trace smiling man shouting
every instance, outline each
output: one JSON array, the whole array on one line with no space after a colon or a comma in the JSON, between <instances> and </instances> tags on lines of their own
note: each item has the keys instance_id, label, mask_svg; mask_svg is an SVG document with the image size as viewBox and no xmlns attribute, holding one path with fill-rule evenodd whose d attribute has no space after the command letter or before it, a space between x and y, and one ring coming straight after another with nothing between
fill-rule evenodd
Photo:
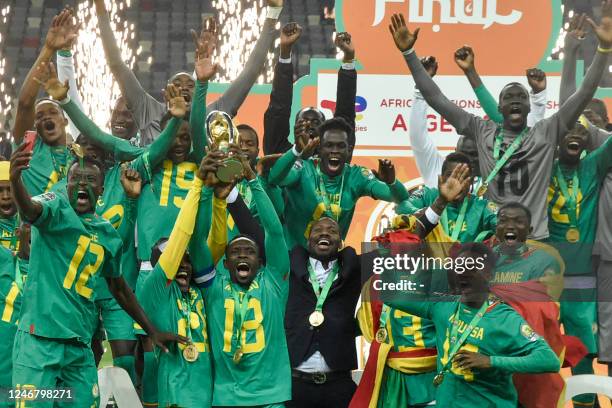
<instances>
[{"instance_id":1,"label":"smiling man shouting","mask_svg":"<svg viewBox=\"0 0 612 408\"><path fill-rule=\"evenodd\" d=\"M307 249L307 241L313 222L324 216L330 217L338 222L340 230L340 237L344 239L348 231L358 199L365 196L398 203L408 198L408 193L402 183L395 178L395 168L389 160L380 160L378 175L363 167L349 164L350 150L348 136L352 130L349 124L344 119L334 118L324 122L319 129L320 138L319 161L309 160L296 161L301 157L308 157L316 147L319 138L312 139L299 153L295 147L284 154L271 169L269 182L284 187L287 197L284 219L292 221L285 224L288 247L291 248L297 244Z\"/></svg>"}]
</instances>

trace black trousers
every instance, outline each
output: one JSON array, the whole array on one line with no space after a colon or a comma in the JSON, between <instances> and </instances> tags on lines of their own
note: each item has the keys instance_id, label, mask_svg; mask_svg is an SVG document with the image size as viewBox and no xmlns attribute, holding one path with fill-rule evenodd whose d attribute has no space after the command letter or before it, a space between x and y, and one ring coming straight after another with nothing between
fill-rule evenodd
<instances>
[{"instance_id":1,"label":"black trousers","mask_svg":"<svg viewBox=\"0 0 612 408\"><path fill-rule=\"evenodd\" d=\"M285 403L287 408L344 408L348 406L357 387L349 374L345 377L339 378L332 381L328 381L323 384L318 384L305 380L297 378L292 378L292 400Z\"/></svg>"}]
</instances>

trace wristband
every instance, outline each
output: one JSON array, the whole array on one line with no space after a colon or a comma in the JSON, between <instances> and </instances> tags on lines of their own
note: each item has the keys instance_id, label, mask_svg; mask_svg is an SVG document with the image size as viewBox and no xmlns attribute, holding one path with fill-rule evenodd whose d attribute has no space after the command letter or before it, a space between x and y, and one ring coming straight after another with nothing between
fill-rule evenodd
<instances>
[{"instance_id":1,"label":"wristband","mask_svg":"<svg viewBox=\"0 0 612 408\"><path fill-rule=\"evenodd\" d=\"M276 20L278 20L283 8L281 7L268 7L267 12L267 14L266 18Z\"/></svg>"},{"instance_id":2,"label":"wristband","mask_svg":"<svg viewBox=\"0 0 612 408\"><path fill-rule=\"evenodd\" d=\"M69 95L67 95L66 98L63 99L56 102L59 103L61 105L65 105L69 103L70 101L71 100Z\"/></svg>"},{"instance_id":3,"label":"wristband","mask_svg":"<svg viewBox=\"0 0 612 408\"><path fill-rule=\"evenodd\" d=\"M429 222L434 225L438 224L440 217L431 207L428 207L425 212L426 217Z\"/></svg>"},{"instance_id":4,"label":"wristband","mask_svg":"<svg viewBox=\"0 0 612 408\"><path fill-rule=\"evenodd\" d=\"M607 54L608 53L612 53L612 47L610 48L603 48L599 46L598 45L597 51L603 53Z\"/></svg>"},{"instance_id":5,"label":"wristband","mask_svg":"<svg viewBox=\"0 0 612 408\"><path fill-rule=\"evenodd\" d=\"M414 53L414 48L411 48L407 50L402 52L403 55L406 56L410 55L410 54Z\"/></svg>"},{"instance_id":6,"label":"wristband","mask_svg":"<svg viewBox=\"0 0 612 408\"><path fill-rule=\"evenodd\" d=\"M353 60L354 61L342 63L342 69L347 70L355 70L355 61Z\"/></svg>"},{"instance_id":7,"label":"wristband","mask_svg":"<svg viewBox=\"0 0 612 408\"><path fill-rule=\"evenodd\" d=\"M57 55L62 56L60 57L65 57L69 58L73 56L72 55L71 50L67 49L65 50L61 50L57 51Z\"/></svg>"},{"instance_id":8,"label":"wristband","mask_svg":"<svg viewBox=\"0 0 612 408\"><path fill-rule=\"evenodd\" d=\"M297 151L296 145L294 145L292 149L293 154L297 157L301 159L302 153Z\"/></svg>"},{"instance_id":9,"label":"wristband","mask_svg":"<svg viewBox=\"0 0 612 408\"><path fill-rule=\"evenodd\" d=\"M227 204L231 204L235 202L238 197L239 193L239 190L235 187L234 187L226 199Z\"/></svg>"},{"instance_id":10,"label":"wristband","mask_svg":"<svg viewBox=\"0 0 612 408\"><path fill-rule=\"evenodd\" d=\"M279 63L281 63L288 64L292 62L292 55L290 54L289 58L286 58L286 59L279 56Z\"/></svg>"}]
</instances>

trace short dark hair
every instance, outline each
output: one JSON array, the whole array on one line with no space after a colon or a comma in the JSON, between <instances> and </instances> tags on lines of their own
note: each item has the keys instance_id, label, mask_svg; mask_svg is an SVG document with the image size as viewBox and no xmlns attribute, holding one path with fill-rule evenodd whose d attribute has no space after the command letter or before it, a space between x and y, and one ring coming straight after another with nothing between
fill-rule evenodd
<instances>
[{"instance_id":1,"label":"short dark hair","mask_svg":"<svg viewBox=\"0 0 612 408\"><path fill-rule=\"evenodd\" d=\"M320 121L323 122L326 120L324 113L315 107L306 107L302 109L296 114L295 121L296 122L307 112L313 112L319 116Z\"/></svg>"},{"instance_id":2,"label":"short dark hair","mask_svg":"<svg viewBox=\"0 0 612 408\"><path fill-rule=\"evenodd\" d=\"M510 82L504 86L500 92L499 97L499 102L501 102L501 99L503 94L506 90L507 89L514 86L517 86L521 88L528 94L529 94L528 90L526 89L524 85L518 82Z\"/></svg>"},{"instance_id":3,"label":"short dark hair","mask_svg":"<svg viewBox=\"0 0 612 408\"><path fill-rule=\"evenodd\" d=\"M251 126L247 124L240 124L235 127L240 131L243 130L252 132L255 136L257 142L257 146L259 146L259 142L258 135L257 131Z\"/></svg>"},{"instance_id":4,"label":"short dark hair","mask_svg":"<svg viewBox=\"0 0 612 408\"><path fill-rule=\"evenodd\" d=\"M607 110L607 106L603 100L597 98L593 98L588 104L586 109L590 109L591 110L598 114L602 119L607 120L609 119Z\"/></svg>"},{"instance_id":5,"label":"short dark hair","mask_svg":"<svg viewBox=\"0 0 612 408\"><path fill-rule=\"evenodd\" d=\"M484 259L484 263L486 267L490 270L494 270L497 260L497 256L493 250L488 246L483 243L477 242L470 243L465 243L460 245L454 252L454 257L458 257L462 254L468 253L479 256Z\"/></svg>"},{"instance_id":6,"label":"short dark hair","mask_svg":"<svg viewBox=\"0 0 612 408\"><path fill-rule=\"evenodd\" d=\"M336 117L331 119L327 120L320 125L318 130L322 143L324 135L327 131L334 130L339 130L345 132L347 135L347 142L349 137L353 130L349 124L344 118L340 117Z\"/></svg>"},{"instance_id":7,"label":"short dark hair","mask_svg":"<svg viewBox=\"0 0 612 408\"><path fill-rule=\"evenodd\" d=\"M516 201L512 201L504 204L498 209L498 214L500 214L502 210L509 209L518 209L522 210L525 214L528 220L529 224L531 224L532 216L530 209L521 203Z\"/></svg>"},{"instance_id":8,"label":"short dark hair","mask_svg":"<svg viewBox=\"0 0 612 408\"><path fill-rule=\"evenodd\" d=\"M469 157L463 153L459 152L454 152L448 155L447 155L443 163L441 172L444 174L446 173L452 163L457 164L467 164L471 172L473 172L471 161Z\"/></svg>"},{"instance_id":9,"label":"short dark hair","mask_svg":"<svg viewBox=\"0 0 612 408\"><path fill-rule=\"evenodd\" d=\"M83 157L82 159L84 167L85 166L96 166L100 171L100 175L102 182L104 181L105 173L105 169L103 165L99 160L88 157ZM69 172L76 165L78 165L81 159L73 155L73 161L70 165L68 171Z\"/></svg>"}]
</instances>

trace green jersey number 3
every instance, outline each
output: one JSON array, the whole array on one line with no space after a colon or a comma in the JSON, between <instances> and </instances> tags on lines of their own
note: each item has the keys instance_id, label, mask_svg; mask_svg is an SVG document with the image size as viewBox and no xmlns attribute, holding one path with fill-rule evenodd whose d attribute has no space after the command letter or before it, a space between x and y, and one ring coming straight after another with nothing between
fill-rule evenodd
<instances>
[{"instance_id":1,"label":"green jersey number 3","mask_svg":"<svg viewBox=\"0 0 612 408\"><path fill-rule=\"evenodd\" d=\"M88 279L98 271L104 259L104 248L100 245L92 241L90 237L81 236L78 241L77 248L70 263L68 271L64 279L63 288L70 290L74 283L76 292L87 299L91 298L93 290L86 286ZM95 262L84 266L77 280L77 272L85 256L87 251L96 257Z\"/></svg>"}]
</instances>

